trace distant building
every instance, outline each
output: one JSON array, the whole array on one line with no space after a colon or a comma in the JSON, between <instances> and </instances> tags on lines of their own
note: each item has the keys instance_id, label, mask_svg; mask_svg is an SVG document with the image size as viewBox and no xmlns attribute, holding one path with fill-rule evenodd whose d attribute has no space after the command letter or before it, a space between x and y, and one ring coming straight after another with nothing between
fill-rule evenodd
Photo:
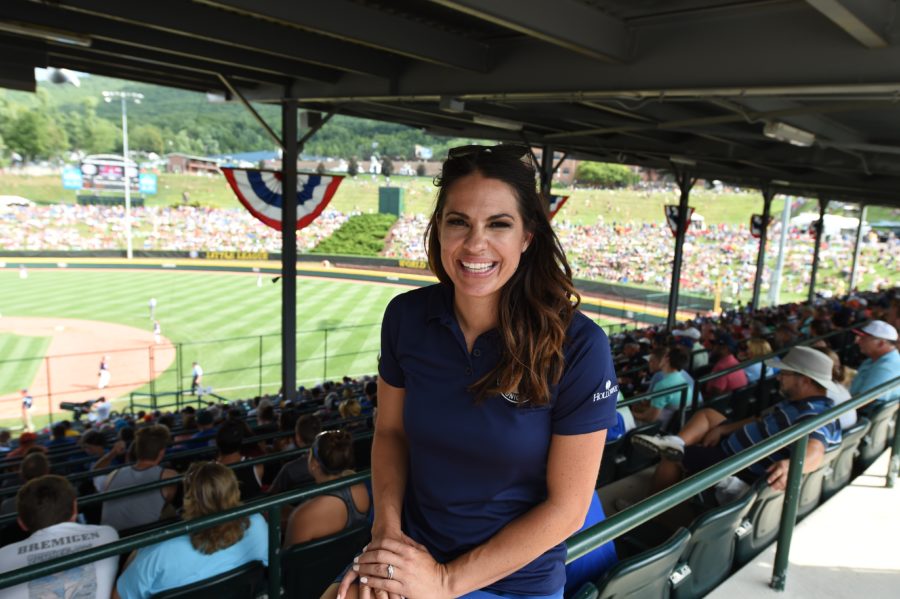
<instances>
[{"instance_id":1,"label":"distant building","mask_svg":"<svg viewBox=\"0 0 900 599\"><path fill-rule=\"evenodd\" d=\"M211 175L218 174L220 161L214 158L195 156L179 153L166 154L166 172L180 174L207 174Z\"/></svg>"}]
</instances>

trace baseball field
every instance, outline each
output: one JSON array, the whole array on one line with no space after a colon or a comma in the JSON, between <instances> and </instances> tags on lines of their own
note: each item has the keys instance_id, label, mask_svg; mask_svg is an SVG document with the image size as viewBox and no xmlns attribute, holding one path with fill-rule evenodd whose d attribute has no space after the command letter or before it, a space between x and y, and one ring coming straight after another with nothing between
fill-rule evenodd
<instances>
[{"instance_id":1,"label":"baseball field","mask_svg":"<svg viewBox=\"0 0 900 599\"><path fill-rule=\"evenodd\" d=\"M192 364L196 360L203 370L202 388L227 399L241 399L278 391L281 379L281 282L273 274L248 272L240 273L188 270L185 260L162 265L157 261L134 261L142 269L126 269L124 261L92 259L91 269L74 262L62 264L51 260L7 259L0 271L0 427L21 427L20 389L27 388L34 399L34 419L38 427L46 423L52 410L55 421L73 414L60 411L60 403L88 401L104 395L120 408L125 407L131 394L163 393L190 389ZM381 282L330 279L324 269L321 276L299 277L297 297L297 384L314 385L324 380L376 372L382 314L389 300L409 288L392 282L389 272ZM106 355L111 378L107 388L98 389L99 362ZM150 318L149 299L156 298L155 314ZM153 320L160 322L159 340L154 337ZM601 325L618 320L593 316ZM274 262L260 266L278 268Z\"/></svg>"},{"instance_id":2,"label":"baseball field","mask_svg":"<svg viewBox=\"0 0 900 599\"><path fill-rule=\"evenodd\" d=\"M28 388L35 399L36 415L64 402L89 400L101 396L124 398L131 392L161 392L190 387L191 365L195 360L204 368L203 386L229 399L251 397L261 392L276 392L280 385L280 347L281 288L271 275L121 270L117 268L94 269L29 267L23 271L9 262L0 272L0 395L0 425L18 425L20 388ZM405 289L396 285L332 281L319 278L303 278L298 282L297 319L298 383L317 383L326 378L375 372L380 322L386 302ZM97 389L99 361L106 354L112 378L107 389ZM155 318L161 325L159 344L154 338L149 310L149 299L156 298Z\"/></svg>"}]
</instances>

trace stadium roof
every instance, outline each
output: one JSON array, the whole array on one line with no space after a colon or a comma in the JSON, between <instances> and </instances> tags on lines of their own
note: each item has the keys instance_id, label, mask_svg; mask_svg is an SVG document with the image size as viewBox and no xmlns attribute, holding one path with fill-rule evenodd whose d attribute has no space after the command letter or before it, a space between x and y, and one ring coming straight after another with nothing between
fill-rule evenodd
<instances>
[{"instance_id":1,"label":"stadium roof","mask_svg":"<svg viewBox=\"0 0 900 599\"><path fill-rule=\"evenodd\" d=\"M151 2L108 2L104 0L4 0L0 5L0 85L33 90L33 67L51 66L193 90L245 95L251 101L277 102L288 93L305 108L401 123L446 135L530 142L581 157L658 168L680 168L696 176L829 199L900 205L900 52L896 3L891 0L315 0L300 2L269 0L155 0Z\"/></svg>"}]
</instances>

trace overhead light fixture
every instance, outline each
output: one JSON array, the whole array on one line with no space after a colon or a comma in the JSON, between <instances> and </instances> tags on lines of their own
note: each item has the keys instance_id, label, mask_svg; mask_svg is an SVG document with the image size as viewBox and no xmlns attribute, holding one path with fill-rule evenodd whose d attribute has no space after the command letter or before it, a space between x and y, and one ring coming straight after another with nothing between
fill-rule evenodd
<instances>
[{"instance_id":1,"label":"overhead light fixture","mask_svg":"<svg viewBox=\"0 0 900 599\"><path fill-rule=\"evenodd\" d=\"M771 181L772 185L784 186L786 187L791 185L790 181L784 180L776 179Z\"/></svg>"},{"instance_id":2,"label":"overhead light fixture","mask_svg":"<svg viewBox=\"0 0 900 599\"><path fill-rule=\"evenodd\" d=\"M675 155L669 157L670 162L686 166L696 166L697 164L696 160L683 156Z\"/></svg>"},{"instance_id":3,"label":"overhead light fixture","mask_svg":"<svg viewBox=\"0 0 900 599\"><path fill-rule=\"evenodd\" d=\"M465 104L464 101L458 99L450 96L441 96L439 104L440 110L445 112L458 114L464 112L465 108Z\"/></svg>"},{"instance_id":4,"label":"overhead light fixture","mask_svg":"<svg viewBox=\"0 0 900 599\"><path fill-rule=\"evenodd\" d=\"M512 131L521 131L523 128L523 124L518 122L494 117L479 115L474 115L472 121L476 124Z\"/></svg>"},{"instance_id":5,"label":"overhead light fixture","mask_svg":"<svg viewBox=\"0 0 900 599\"><path fill-rule=\"evenodd\" d=\"M801 147L811 147L815 141L815 134L782 122L771 121L764 124L763 134L767 137Z\"/></svg>"},{"instance_id":6,"label":"overhead light fixture","mask_svg":"<svg viewBox=\"0 0 900 599\"><path fill-rule=\"evenodd\" d=\"M92 42L90 37L63 31L54 29L34 26L26 26L14 23L6 22L0 22L0 31L24 36L40 38L48 41L83 47L90 47Z\"/></svg>"}]
</instances>

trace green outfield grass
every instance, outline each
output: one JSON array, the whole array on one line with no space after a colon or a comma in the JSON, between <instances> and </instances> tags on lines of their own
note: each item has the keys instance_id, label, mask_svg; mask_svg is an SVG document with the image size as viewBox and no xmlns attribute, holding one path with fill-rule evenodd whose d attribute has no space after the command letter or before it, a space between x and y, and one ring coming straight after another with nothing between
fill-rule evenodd
<instances>
[{"instance_id":1,"label":"green outfield grass","mask_svg":"<svg viewBox=\"0 0 900 599\"><path fill-rule=\"evenodd\" d=\"M600 215L607 221L664 222L663 204L679 202L675 192L649 192L634 190L555 189L554 193L572 196L557 217L580 223L594 223ZM145 198L149 206L181 204L183 192L188 191L191 201L207 206L239 208L239 204L223 177L163 174L159 178L159 194ZM754 190L738 193L716 193L697 186L691 193L691 205L711 223L748 224L750 214L762 211L762 196ZM63 190L59 176L26 176L0 172L0 195L18 195L42 203L75 203L76 191ZM355 178L346 178L332 200L331 207L345 213L356 210L363 212L377 212L379 187L387 184L383 176L360 175ZM390 178L391 185L403 188L406 214L429 214L437 191L429 177L395 177ZM867 218L870 222L900 219L900 210L871 206ZM776 197L772 207L773 214L779 214L784 202ZM811 201L805 211L816 210Z\"/></svg>"},{"instance_id":2,"label":"green outfield grass","mask_svg":"<svg viewBox=\"0 0 900 599\"><path fill-rule=\"evenodd\" d=\"M256 395L262 379L263 391L277 391L280 379L280 283L271 284L271 277L264 277L260 288L255 276L153 272L118 272L101 270L61 271L32 268L26 281L10 270L0 271L0 284L6 292L0 300L0 313L9 316L60 317L107 321L149 330L148 300L156 296L158 303L156 315L165 337L183 347L182 358L183 386L189 387L191 361L198 360L205 369L204 383L225 394L240 397ZM396 287L310 279L302 279L298 287L298 381L317 382L326 377L375 372L380 318L388 301L403 290ZM4 359L43 355L43 350L32 344L20 344L3 354ZM174 366L159 377L156 390L173 390L178 386ZM351 327L326 332L323 328Z\"/></svg>"},{"instance_id":3,"label":"green outfield grass","mask_svg":"<svg viewBox=\"0 0 900 599\"><path fill-rule=\"evenodd\" d=\"M35 356L44 356L50 341L50 337L28 336L23 336L6 333L0 333L0 374L0 394L4 395L28 387L41 363L40 360L28 359ZM15 359L16 355L21 359Z\"/></svg>"}]
</instances>

